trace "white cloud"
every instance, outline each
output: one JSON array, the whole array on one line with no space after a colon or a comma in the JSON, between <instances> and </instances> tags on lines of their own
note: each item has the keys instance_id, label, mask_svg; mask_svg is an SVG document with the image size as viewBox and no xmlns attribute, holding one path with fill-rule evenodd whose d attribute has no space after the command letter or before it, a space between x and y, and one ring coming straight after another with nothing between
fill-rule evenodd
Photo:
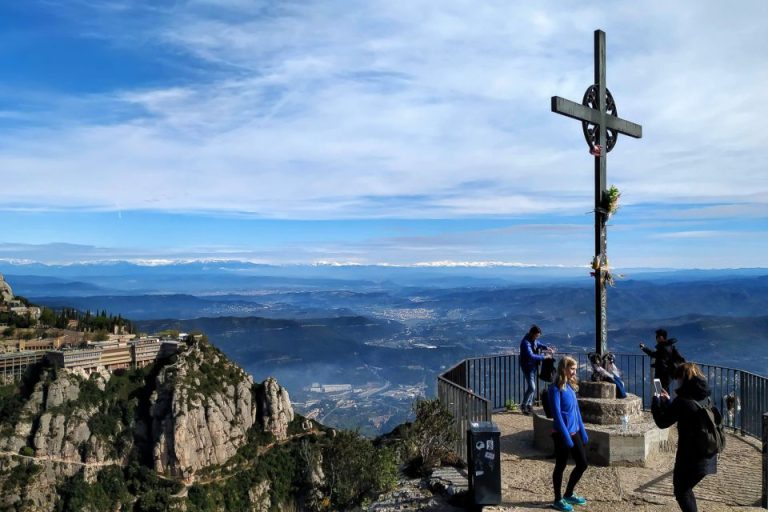
<instances>
[{"instance_id":1,"label":"white cloud","mask_svg":"<svg viewBox=\"0 0 768 512\"><path fill-rule=\"evenodd\" d=\"M536 4L454 1L337 3L333 2L197 2L143 12L153 23L133 24L127 34L90 24L88 34L124 46L128 40L160 42L175 51L201 60L210 69L197 81L138 90L125 86L110 93L64 99L78 104L49 129L8 130L0 154L0 167L15 186L0 189L0 204L39 207L135 208L229 210L285 218L325 218L403 216L513 215L536 212L580 212L592 208L592 166L577 122L548 112L550 95L579 99L592 78L592 28L603 27L608 33L608 79L622 115L644 125L644 140L622 139L609 159L609 181L621 186L626 202L752 202L765 207L768 183L764 176L768 136L760 127L768 114L763 89L768 73L762 49L768 44L768 17L762 0L733 6L717 2L688 2L670 11L669 3L658 1L606 9L602 3L556 2L545 9ZM115 1L103 15L117 25L132 9ZM128 120L103 122L104 110L134 112ZM481 179L495 186L475 189L464 185Z\"/></svg>"}]
</instances>

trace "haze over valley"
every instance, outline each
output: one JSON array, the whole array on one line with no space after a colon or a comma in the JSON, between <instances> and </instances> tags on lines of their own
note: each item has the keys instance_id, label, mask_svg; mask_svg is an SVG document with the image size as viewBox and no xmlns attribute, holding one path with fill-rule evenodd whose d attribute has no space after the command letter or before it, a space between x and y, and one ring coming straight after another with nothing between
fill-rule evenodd
<instances>
[{"instance_id":1,"label":"haze over valley","mask_svg":"<svg viewBox=\"0 0 768 512\"><path fill-rule=\"evenodd\" d=\"M110 312L134 320L141 331L156 332L168 329L186 332L203 331L225 353L260 381L272 375L288 388L296 409L329 425L361 428L368 435L387 431L405 419L416 396L434 396L435 376L467 356L497 354L516 350L521 336L532 322L544 328L544 342L555 345L562 353L594 350L593 282L585 268L438 267L434 268L327 266L267 266L236 262L193 262L152 266L121 263L57 266L0 264L0 270L18 293L41 305ZM655 271L631 270L609 290L609 347L616 352L638 353L638 342L651 343L653 330L662 326L671 332L686 358L765 374L768 357L768 271L755 269L714 271Z\"/></svg>"}]
</instances>

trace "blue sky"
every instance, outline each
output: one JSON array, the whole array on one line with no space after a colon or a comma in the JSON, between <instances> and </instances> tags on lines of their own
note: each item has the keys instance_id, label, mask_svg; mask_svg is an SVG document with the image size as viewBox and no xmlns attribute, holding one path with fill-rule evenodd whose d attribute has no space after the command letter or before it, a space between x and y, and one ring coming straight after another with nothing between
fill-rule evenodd
<instances>
[{"instance_id":1,"label":"blue sky","mask_svg":"<svg viewBox=\"0 0 768 512\"><path fill-rule=\"evenodd\" d=\"M608 181L622 189L622 207L609 225L609 257L614 267L768 267L768 141L765 85L768 81L768 3L761 0L740 2L738 8L720 1L646 2L640 3L467 1L265 2L245 0L141 2L73 0L68 2L30 1L0 3L0 258L49 262L225 258L274 263L348 262L352 263L497 262L532 265L585 265L592 259L593 166L577 122L549 112L549 97L557 95L578 101L592 80L592 32L597 27L607 31L608 83L622 117L644 125L644 139L621 138L608 160Z\"/></svg>"}]
</instances>

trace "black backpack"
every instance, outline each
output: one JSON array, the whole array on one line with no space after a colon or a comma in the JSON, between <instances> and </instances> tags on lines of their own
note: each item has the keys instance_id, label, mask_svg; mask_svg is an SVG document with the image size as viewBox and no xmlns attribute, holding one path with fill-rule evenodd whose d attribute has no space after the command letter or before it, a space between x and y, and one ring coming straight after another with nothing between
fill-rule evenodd
<instances>
[{"instance_id":1,"label":"black backpack","mask_svg":"<svg viewBox=\"0 0 768 512\"><path fill-rule=\"evenodd\" d=\"M685 358L683 357L675 346L671 346L670 358L671 368L674 369L686 362Z\"/></svg>"},{"instance_id":2,"label":"black backpack","mask_svg":"<svg viewBox=\"0 0 768 512\"><path fill-rule=\"evenodd\" d=\"M697 407L697 428L694 434L694 442L698 452L707 457L710 457L722 452L726 444L726 438L721 414L717 407L715 407L709 397L704 400L698 401L694 401Z\"/></svg>"},{"instance_id":3,"label":"black backpack","mask_svg":"<svg viewBox=\"0 0 768 512\"><path fill-rule=\"evenodd\" d=\"M552 382L556 372L554 358L548 358L543 361L539 373L539 379L543 380L548 383Z\"/></svg>"}]
</instances>

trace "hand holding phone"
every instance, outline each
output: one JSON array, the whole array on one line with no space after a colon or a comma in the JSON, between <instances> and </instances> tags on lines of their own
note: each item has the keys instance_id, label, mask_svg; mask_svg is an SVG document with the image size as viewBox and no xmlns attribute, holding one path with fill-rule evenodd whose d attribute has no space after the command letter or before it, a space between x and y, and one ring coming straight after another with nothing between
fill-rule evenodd
<instances>
[{"instance_id":1,"label":"hand holding phone","mask_svg":"<svg viewBox=\"0 0 768 512\"><path fill-rule=\"evenodd\" d=\"M661 396L663 391L663 390L660 379L656 378L653 380L654 390L654 395L657 396Z\"/></svg>"}]
</instances>

